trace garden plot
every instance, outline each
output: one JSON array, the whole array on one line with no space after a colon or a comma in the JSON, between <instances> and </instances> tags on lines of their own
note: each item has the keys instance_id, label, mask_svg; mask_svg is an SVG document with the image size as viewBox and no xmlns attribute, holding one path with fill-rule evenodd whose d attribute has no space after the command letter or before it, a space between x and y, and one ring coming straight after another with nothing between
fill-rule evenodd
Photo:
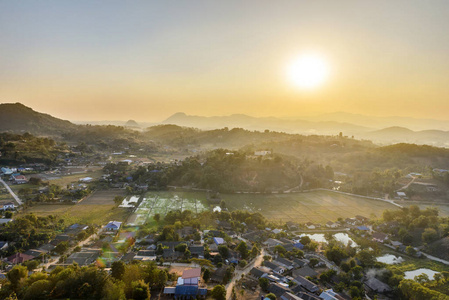
<instances>
[{"instance_id":1,"label":"garden plot","mask_svg":"<svg viewBox=\"0 0 449 300\"><path fill-rule=\"evenodd\" d=\"M209 209L202 201L197 199L194 197L185 197L183 193L179 193L162 192L160 193L150 193L145 196L139 206L134 212L132 216L129 219L127 225L134 226L142 225L150 220L154 215L159 214L163 218L169 211L178 210L184 211L189 210L194 213L198 213Z\"/></svg>"}]
</instances>

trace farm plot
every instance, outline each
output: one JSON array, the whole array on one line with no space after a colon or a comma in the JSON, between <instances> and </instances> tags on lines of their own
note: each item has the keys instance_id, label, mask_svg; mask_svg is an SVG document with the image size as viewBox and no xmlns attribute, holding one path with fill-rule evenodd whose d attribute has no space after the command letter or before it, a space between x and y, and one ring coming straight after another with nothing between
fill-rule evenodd
<instances>
[{"instance_id":1,"label":"farm plot","mask_svg":"<svg viewBox=\"0 0 449 300\"><path fill-rule=\"evenodd\" d=\"M378 218L382 216L383 211L387 209L394 210L398 208L390 203L353 196L335 193L328 191L313 191L315 192L283 194L222 194L221 196L229 210L246 210L252 212L258 212L265 216L269 220L282 222L291 221L300 223L313 222L325 224L328 221L335 221L339 218L348 218L360 215L370 218L374 216ZM150 221L155 214L160 214L163 218L169 210L190 210L194 212L199 212L211 209L207 202L205 193L197 192L152 192L147 194L130 219L131 225L138 225ZM137 219L140 223L134 224Z\"/></svg>"},{"instance_id":2,"label":"farm plot","mask_svg":"<svg viewBox=\"0 0 449 300\"><path fill-rule=\"evenodd\" d=\"M203 204L204 199L204 195L201 195L202 200L198 199L196 192L191 194L180 192L182 193L159 192L157 193L149 193L143 198L141 203L129 219L127 225L134 226L142 225L150 220L156 213L164 217L169 211L176 210L189 210L195 213L203 211L209 208Z\"/></svg>"},{"instance_id":3,"label":"farm plot","mask_svg":"<svg viewBox=\"0 0 449 300\"><path fill-rule=\"evenodd\" d=\"M117 196L124 196L125 193L124 190L115 189L113 190L101 190L93 192L92 194L78 204L79 205L110 205L115 206L114 199Z\"/></svg>"}]
</instances>

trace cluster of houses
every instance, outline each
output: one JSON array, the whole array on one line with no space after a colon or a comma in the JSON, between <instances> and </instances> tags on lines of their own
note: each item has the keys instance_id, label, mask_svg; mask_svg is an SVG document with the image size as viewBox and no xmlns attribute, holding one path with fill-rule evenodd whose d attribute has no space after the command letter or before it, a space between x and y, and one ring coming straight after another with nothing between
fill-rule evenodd
<instances>
[{"instance_id":1,"label":"cluster of houses","mask_svg":"<svg viewBox=\"0 0 449 300\"><path fill-rule=\"evenodd\" d=\"M281 257L276 257L275 252L276 246L281 246L288 251L295 249L302 249L305 247L297 240L291 240L284 238L277 239L269 238L263 243L269 253L275 257L272 261L268 260L264 261L262 266L252 268L249 273L248 279L258 282L260 278L265 278L269 281L268 292L275 294L277 298L293 300L306 299L325 299L321 297L322 292L320 287L308 279L310 277L315 278L320 274L315 269L310 267L310 256L305 258L296 258L288 259ZM317 255L312 257L319 257L318 262L314 267L317 268L327 268L325 258ZM338 294L330 290L324 292L335 296L326 299L340 299Z\"/></svg>"},{"instance_id":2,"label":"cluster of houses","mask_svg":"<svg viewBox=\"0 0 449 300\"><path fill-rule=\"evenodd\" d=\"M3 261L10 265L10 269L14 265L22 263L31 260L36 259L44 261L47 254L49 255L53 253L55 248L62 242L67 242L70 247L76 245L76 238L78 234L82 231L86 230L89 226L77 224L74 224L68 227L67 227L64 233L58 235L52 240L48 243L44 244L37 248L30 249L22 253L18 252L14 254L3 259Z\"/></svg>"},{"instance_id":3,"label":"cluster of houses","mask_svg":"<svg viewBox=\"0 0 449 300\"><path fill-rule=\"evenodd\" d=\"M0 169L0 176L2 176L8 178L8 180L14 184L24 184L28 182L28 180L25 176L20 173L27 170L33 171L32 170L31 168L11 168L3 167L1 168Z\"/></svg>"}]
</instances>

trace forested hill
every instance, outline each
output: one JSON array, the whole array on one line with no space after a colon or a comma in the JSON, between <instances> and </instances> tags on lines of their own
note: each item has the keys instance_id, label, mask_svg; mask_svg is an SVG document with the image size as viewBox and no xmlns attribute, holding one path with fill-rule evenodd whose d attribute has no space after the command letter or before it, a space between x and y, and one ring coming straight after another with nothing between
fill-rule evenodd
<instances>
[{"instance_id":1,"label":"forested hill","mask_svg":"<svg viewBox=\"0 0 449 300\"><path fill-rule=\"evenodd\" d=\"M0 105L0 131L3 132L7 131L17 133L22 133L27 132L40 135L59 135L65 132L68 132L72 130L76 130L77 126L69 121L56 118L50 115L37 112L30 108L20 103L5 103Z\"/></svg>"}]
</instances>

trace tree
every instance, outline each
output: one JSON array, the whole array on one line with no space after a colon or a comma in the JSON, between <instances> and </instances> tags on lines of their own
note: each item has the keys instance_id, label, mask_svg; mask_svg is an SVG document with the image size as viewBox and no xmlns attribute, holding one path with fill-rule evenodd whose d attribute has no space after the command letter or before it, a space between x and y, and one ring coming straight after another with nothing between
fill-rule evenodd
<instances>
[{"instance_id":1,"label":"tree","mask_svg":"<svg viewBox=\"0 0 449 300\"><path fill-rule=\"evenodd\" d=\"M265 297L270 299L271 300L276 300L276 295L272 293L270 293L265 296Z\"/></svg>"},{"instance_id":2,"label":"tree","mask_svg":"<svg viewBox=\"0 0 449 300\"><path fill-rule=\"evenodd\" d=\"M168 275L166 271L164 270L159 270L157 278L158 282L157 286L160 288L163 288L168 280Z\"/></svg>"},{"instance_id":3,"label":"tree","mask_svg":"<svg viewBox=\"0 0 449 300\"><path fill-rule=\"evenodd\" d=\"M229 257L229 248L225 245L220 245L218 248L219 252L223 259L224 257L225 259Z\"/></svg>"},{"instance_id":4,"label":"tree","mask_svg":"<svg viewBox=\"0 0 449 300\"><path fill-rule=\"evenodd\" d=\"M337 246L332 246L325 251L325 256L330 260L334 262L338 265L340 264L343 259L347 257L347 255L342 248L341 248Z\"/></svg>"},{"instance_id":5,"label":"tree","mask_svg":"<svg viewBox=\"0 0 449 300\"><path fill-rule=\"evenodd\" d=\"M211 292L211 296L216 300L226 300L226 290L224 286L222 285L218 285L214 287Z\"/></svg>"},{"instance_id":6,"label":"tree","mask_svg":"<svg viewBox=\"0 0 449 300\"><path fill-rule=\"evenodd\" d=\"M251 256L253 257L257 257L255 256L259 255L260 251L258 247L256 247L258 246L254 244L251 250Z\"/></svg>"},{"instance_id":7,"label":"tree","mask_svg":"<svg viewBox=\"0 0 449 300\"><path fill-rule=\"evenodd\" d=\"M246 259L248 256L248 251L247 244L243 241L241 241L237 247L236 248L236 249L240 254L243 259Z\"/></svg>"},{"instance_id":8,"label":"tree","mask_svg":"<svg viewBox=\"0 0 449 300\"><path fill-rule=\"evenodd\" d=\"M320 261L316 258L311 258L309 264L310 267L314 268L319 262Z\"/></svg>"},{"instance_id":9,"label":"tree","mask_svg":"<svg viewBox=\"0 0 449 300\"><path fill-rule=\"evenodd\" d=\"M27 278L28 274L28 271L26 267L24 266L15 266L12 270L7 273L7 277L11 283L14 291L17 291L17 288L21 279L23 279Z\"/></svg>"},{"instance_id":10,"label":"tree","mask_svg":"<svg viewBox=\"0 0 449 300\"><path fill-rule=\"evenodd\" d=\"M278 254L284 254L286 253L286 249L281 245L276 245L274 249L274 252Z\"/></svg>"},{"instance_id":11,"label":"tree","mask_svg":"<svg viewBox=\"0 0 449 300\"><path fill-rule=\"evenodd\" d=\"M407 246L405 251L406 253L407 254L411 256L415 256L417 253L417 251L411 246Z\"/></svg>"},{"instance_id":12,"label":"tree","mask_svg":"<svg viewBox=\"0 0 449 300\"><path fill-rule=\"evenodd\" d=\"M62 254L68 250L69 246L68 242L64 241L62 242L60 242L54 249L54 251L61 255Z\"/></svg>"},{"instance_id":13,"label":"tree","mask_svg":"<svg viewBox=\"0 0 449 300\"><path fill-rule=\"evenodd\" d=\"M227 268L223 277L223 283L226 284L232 279L234 271L234 268L231 264L231 266Z\"/></svg>"},{"instance_id":14,"label":"tree","mask_svg":"<svg viewBox=\"0 0 449 300\"><path fill-rule=\"evenodd\" d=\"M138 280L140 281L134 281L131 283L132 295L132 299L137 300L145 300L150 299L150 292L149 285L142 280Z\"/></svg>"},{"instance_id":15,"label":"tree","mask_svg":"<svg viewBox=\"0 0 449 300\"><path fill-rule=\"evenodd\" d=\"M219 206L220 204L220 208L223 210L226 209L226 202L223 200L221 200Z\"/></svg>"},{"instance_id":16,"label":"tree","mask_svg":"<svg viewBox=\"0 0 449 300\"><path fill-rule=\"evenodd\" d=\"M432 228L426 228L422 234L422 238L424 242L429 243L437 239L438 238L438 234L436 230Z\"/></svg>"},{"instance_id":17,"label":"tree","mask_svg":"<svg viewBox=\"0 0 449 300\"><path fill-rule=\"evenodd\" d=\"M308 236L302 236L300 240L301 244L306 245L308 245L311 241L310 237Z\"/></svg>"},{"instance_id":18,"label":"tree","mask_svg":"<svg viewBox=\"0 0 449 300\"><path fill-rule=\"evenodd\" d=\"M51 290L53 285L51 281L47 280L38 280L30 285L27 289L23 298L24 299L34 299L48 299L48 294L49 294Z\"/></svg>"},{"instance_id":19,"label":"tree","mask_svg":"<svg viewBox=\"0 0 449 300\"><path fill-rule=\"evenodd\" d=\"M124 262L122 261L116 261L112 263L111 268L111 276L115 278L116 279L121 280L125 272L126 266Z\"/></svg>"},{"instance_id":20,"label":"tree","mask_svg":"<svg viewBox=\"0 0 449 300\"><path fill-rule=\"evenodd\" d=\"M82 231L77 234L77 239L78 241L82 241L86 239L88 237L88 233L86 231Z\"/></svg>"},{"instance_id":21,"label":"tree","mask_svg":"<svg viewBox=\"0 0 449 300\"><path fill-rule=\"evenodd\" d=\"M176 251L184 253L187 249L187 244L183 243L178 244L175 248L175 252Z\"/></svg>"},{"instance_id":22,"label":"tree","mask_svg":"<svg viewBox=\"0 0 449 300\"><path fill-rule=\"evenodd\" d=\"M203 279L206 283L210 280L211 274L209 269L205 269L205 271L203 273Z\"/></svg>"},{"instance_id":23,"label":"tree","mask_svg":"<svg viewBox=\"0 0 449 300\"><path fill-rule=\"evenodd\" d=\"M161 218L161 215L158 213L154 215L153 218L157 223L159 223Z\"/></svg>"},{"instance_id":24,"label":"tree","mask_svg":"<svg viewBox=\"0 0 449 300\"><path fill-rule=\"evenodd\" d=\"M363 296L363 292L356 286L351 286L349 290L351 298L361 298Z\"/></svg>"},{"instance_id":25,"label":"tree","mask_svg":"<svg viewBox=\"0 0 449 300\"><path fill-rule=\"evenodd\" d=\"M29 183L33 185L41 185L43 182L41 178L37 177L32 177L29 179Z\"/></svg>"},{"instance_id":26,"label":"tree","mask_svg":"<svg viewBox=\"0 0 449 300\"><path fill-rule=\"evenodd\" d=\"M269 280L266 278L259 278L259 284L263 291L267 291L269 286Z\"/></svg>"},{"instance_id":27,"label":"tree","mask_svg":"<svg viewBox=\"0 0 449 300\"><path fill-rule=\"evenodd\" d=\"M366 250L362 250L357 253L357 256L361 263L365 266L373 266L376 261L374 253L370 251Z\"/></svg>"},{"instance_id":28,"label":"tree","mask_svg":"<svg viewBox=\"0 0 449 300\"><path fill-rule=\"evenodd\" d=\"M124 290L125 288L125 284L121 281L113 281L109 279L105 282L102 293L103 295L103 299L112 300L125 300L126 298Z\"/></svg>"},{"instance_id":29,"label":"tree","mask_svg":"<svg viewBox=\"0 0 449 300\"><path fill-rule=\"evenodd\" d=\"M27 267L28 271L31 271L37 268L39 264L39 261L35 260L32 260L28 261L22 264Z\"/></svg>"},{"instance_id":30,"label":"tree","mask_svg":"<svg viewBox=\"0 0 449 300\"><path fill-rule=\"evenodd\" d=\"M191 251L188 249L187 248L184 252L184 257L185 259L189 259L191 255Z\"/></svg>"}]
</instances>

